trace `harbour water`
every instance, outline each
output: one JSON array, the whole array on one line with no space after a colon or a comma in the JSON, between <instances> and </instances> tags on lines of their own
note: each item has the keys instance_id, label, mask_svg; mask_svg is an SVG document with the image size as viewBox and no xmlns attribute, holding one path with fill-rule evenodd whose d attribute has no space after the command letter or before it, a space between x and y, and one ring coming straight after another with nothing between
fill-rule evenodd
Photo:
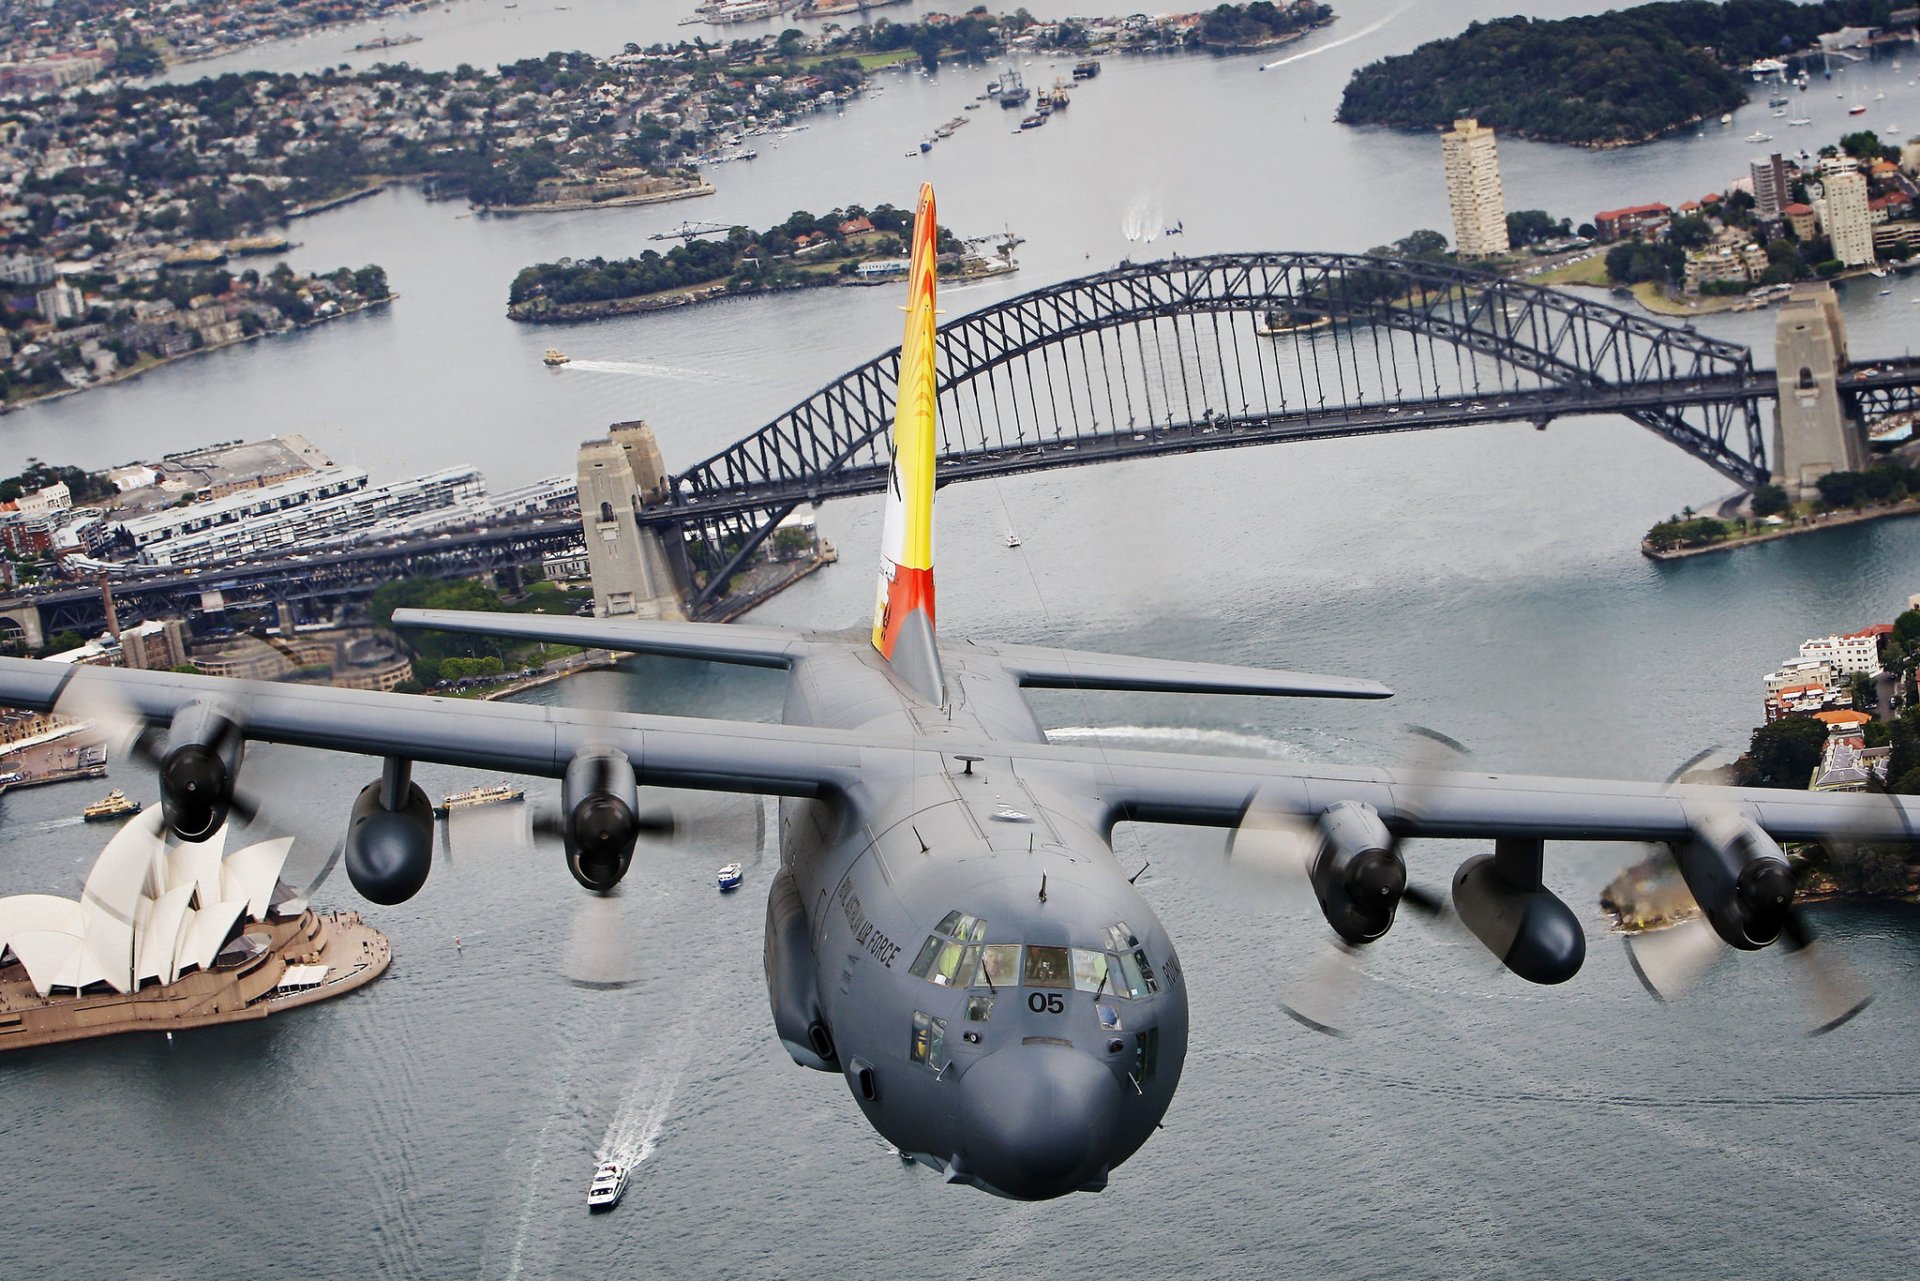
<instances>
[{"instance_id":1,"label":"harbour water","mask_svg":"<svg viewBox=\"0 0 1920 1281\"><path fill-rule=\"evenodd\" d=\"M367 914L394 942L394 970L364 992L255 1026L65 1047L1 1060L0 1165L21 1174L0 1225L21 1275L783 1276L930 1270L961 1276L1560 1276L1903 1275L1917 1111L1914 908L1823 909L1818 920L1881 991L1866 1014L1830 1037L1800 1038L1787 964L1769 953L1723 965L1692 1003L1651 1005L1592 904L1635 847L1555 847L1548 879L1589 921L1589 963L1565 989L1538 990L1496 973L1477 946L1407 921L1374 951L1349 1040L1318 1038L1280 1015L1280 993L1325 944L1299 905L1225 902L1205 873L1221 834L1123 827L1117 849L1177 939L1193 991L1193 1049L1168 1124L1100 1195L1026 1206L947 1186L886 1152L837 1080L792 1067L771 1034L760 971L765 811L744 799L685 797L691 842L644 855L611 904L587 902L552 853L525 848L518 805L458 816L453 855L413 903ZM1463 429L1066 471L943 491L937 564L947 633L1376 676L1401 692L1385 705L1045 694L1041 719L1074 739L1356 763L1406 759L1406 721L1442 728L1491 770L1656 778L1703 746L1742 742L1759 715L1759 676L1807 636L1890 618L1920 586L1920 521L1892 521L1667 565L1643 561L1636 540L1653 520L1724 494L1726 481L1634 425L1604 419ZM1328 124L1349 67L1505 9L1354 2L1303 53L1389 18L1375 33L1263 74L1254 59L1112 59L1064 117L1023 137L992 107L924 158L904 153L978 90L983 71L885 77L886 91L717 173L718 197L649 209L488 220L400 189L296 225L296 267L381 262L402 299L383 313L229 351L0 420L0 458L103 463L288 429L383 477L471 460L502 486L570 468L574 444L617 419L647 417L676 468L718 449L899 338L897 301L878 290L828 291L552 330L505 321L506 282L533 260L633 253L684 218L765 223L846 202L906 204L930 175L950 227L1024 234L1020 275L943 295L949 314L1126 258L1250 248L1360 249L1447 220L1434 139ZM1761 97L1725 130L1602 155L1502 141L1510 204L1586 219L1601 207L1701 194L1743 171ZM536 692L569 702L771 719L775 677L645 660ZM101 841L60 788L0 799L0 889L70 893ZM317 863L372 763L256 748L246 774ZM845 626L870 607L876 511L853 501L817 513L843 559L760 610L755 622ZM673 12L578 2L558 43L603 50L669 36ZM1906 281L1887 299L1860 288L1846 302L1857 353L1903 351L1914 326ZM621 1210L589 1221L582 1201L596 1154L645 1156ZM1408 850L1415 878L1439 885L1472 845L1432 842ZM1768 354L1770 314L1701 321ZM399 22L456 26L503 7L475 1ZM624 987L579 987L583 951L633 980ZM718 897L713 867L743 861L747 891ZM433 795L491 777L422 768ZM152 780L118 770L113 782L150 804ZM472 61L545 51L531 23L524 41ZM538 360L549 344L576 358L556 371ZM357 906L342 882L321 903Z\"/></svg>"}]
</instances>

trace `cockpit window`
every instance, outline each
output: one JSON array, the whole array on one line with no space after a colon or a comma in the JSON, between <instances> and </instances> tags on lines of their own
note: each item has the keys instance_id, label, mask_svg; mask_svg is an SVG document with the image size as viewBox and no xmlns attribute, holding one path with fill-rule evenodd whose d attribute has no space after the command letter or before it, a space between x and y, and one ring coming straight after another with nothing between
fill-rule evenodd
<instances>
[{"instance_id":1,"label":"cockpit window","mask_svg":"<svg viewBox=\"0 0 1920 1281\"><path fill-rule=\"evenodd\" d=\"M1121 995L1137 998L1145 997L1151 990L1141 963L1143 953L1120 953L1118 960L1118 973L1115 977L1116 983L1121 984Z\"/></svg>"},{"instance_id":2,"label":"cockpit window","mask_svg":"<svg viewBox=\"0 0 1920 1281\"><path fill-rule=\"evenodd\" d=\"M1111 990L1111 981L1108 976L1108 958L1104 953L1088 951L1076 948L1071 951L1073 971L1073 986L1077 991L1102 992Z\"/></svg>"},{"instance_id":3,"label":"cockpit window","mask_svg":"<svg viewBox=\"0 0 1920 1281\"><path fill-rule=\"evenodd\" d=\"M1069 988L1073 986L1069 958L1069 949L1031 945L1026 948L1025 964L1023 971L1023 985L1038 988Z\"/></svg>"},{"instance_id":4,"label":"cockpit window","mask_svg":"<svg viewBox=\"0 0 1920 1281\"><path fill-rule=\"evenodd\" d=\"M1138 946L1139 940L1124 921L1111 926L1106 932L1110 949L1116 953L1127 951Z\"/></svg>"},{"instance_id":5,"label":"cockpit window","mask_svg":"<svg viewBox=\"0 0 1920 1281\"><path fill-rule=\"evenodd\" d=\"M936 1071L944 1070L948 1062L944 1044L946 1021L920 1011L914 1011L909 1053L913 1062L925 1064Z\"/></svg>"},{"instance_id":6,"label":"cockpit window","mask_svg":"<svg viewBox=\"0 0 1920 1281\"><path fill-rule=\"evenodd\" d=\"M954 910L946 914L922 946L910 968L910 974L944 986L967 985L974 974L978 948L963 945L979 942L984 936L986 923L983 919Z\"/></svg>"},{"instance_id":7,"label":"cockpit window","mask_svg":"<svg viewBox=\"0 0 1920 1281\"><path fill-rule=\"evenodd\" d=\"M1021 969L1021 947L1016 944L989 944L980 949L980 967L972 985L993 988L1019 985Z\"/></svg>"},{"instance_id":8,"label":"cockpit window","mask_svg":"<svg viewBox=\"0 0 1920 1281\"><path fill-rule=\"evenodd\" d=\"M974 971L980 949L976 946L965 946L959 943L947 942L941 944L938 956L926 977L937 984L944 986L964 985L965 976L970 976Z\"/></svg>"}]
</instances>

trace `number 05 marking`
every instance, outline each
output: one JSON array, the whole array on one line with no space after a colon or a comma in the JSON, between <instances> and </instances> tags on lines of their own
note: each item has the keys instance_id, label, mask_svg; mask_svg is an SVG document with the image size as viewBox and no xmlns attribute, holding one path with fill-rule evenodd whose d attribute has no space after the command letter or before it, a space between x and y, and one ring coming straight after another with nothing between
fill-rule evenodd
<instances>
[{"instance_id":1,"label":"number 05 marking","mask_svg":"<svg viewBox=\"0 0 1920 1281\"><path fill-rule=\"evenodd\" d=\"M1057 993L1033 992L1026 1001L1030 1010L1036 1013L1059 1014L1064 1010L1063 998Z\"/></svg>"}]
</instances>

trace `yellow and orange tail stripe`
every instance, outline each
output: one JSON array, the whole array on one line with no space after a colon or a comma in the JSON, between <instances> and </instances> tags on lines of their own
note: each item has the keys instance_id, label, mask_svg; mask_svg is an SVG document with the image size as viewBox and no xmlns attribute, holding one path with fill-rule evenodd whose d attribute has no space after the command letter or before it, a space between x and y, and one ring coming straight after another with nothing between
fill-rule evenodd
<instances>
[{"instance_id":1,"label":"yellow and orange tail stripe","mask_svg":"<svg viewBox=\"0 0 1920 1281\"><path fill-rule=\"evenodd\" d=\"M936 453L936 384L934 354L936 299L935 263L937 226L933 186L923 183L916 208L909 273L909 295L901 354L889 490L883 530L882 553L872 636L872 644L891 661L902 626L915 611L922 612L930 629L935 619L932 522Z\"/></svg>"}]
</instances>

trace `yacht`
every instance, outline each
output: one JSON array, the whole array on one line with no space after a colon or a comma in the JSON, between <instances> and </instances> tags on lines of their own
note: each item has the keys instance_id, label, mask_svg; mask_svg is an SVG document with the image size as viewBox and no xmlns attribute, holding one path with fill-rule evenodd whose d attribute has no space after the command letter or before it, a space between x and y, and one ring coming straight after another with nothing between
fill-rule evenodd
<instances>
[{"instance_id":1,"label":"yacht","mask_svg":"<svg viewBox=\"0 0 1920 1281\"><path fill-rule=\"evenodd\" d=\"M717 875L718 888L724 892L736 889L743 883L743 869L739 863L730 863L719 869Z\"/></svg>"},{"instance_id":2,"label":"yacht","mask_svg":"<svg viewBox=\"0 0 1920 1281\"><path fill-rule=\"evenodd\" d=\"M1744 140L1749 143L1762 143L1772 140L1772 135L1761 131L1756 131Z\"/></svg>"},{"instance_id":3,"label":"yacht","mask_svg":"<svg viewBox=\"0 0 1920 1281\"><path fill-rule=\"evenodd\" d=\"M609 1161L598 1166L591 1182L588 1194L589 1211L597 1213L610 1210L618 1204L625 1192L631 1168L621 1163Z\"/></svg>"}]
</instances>

